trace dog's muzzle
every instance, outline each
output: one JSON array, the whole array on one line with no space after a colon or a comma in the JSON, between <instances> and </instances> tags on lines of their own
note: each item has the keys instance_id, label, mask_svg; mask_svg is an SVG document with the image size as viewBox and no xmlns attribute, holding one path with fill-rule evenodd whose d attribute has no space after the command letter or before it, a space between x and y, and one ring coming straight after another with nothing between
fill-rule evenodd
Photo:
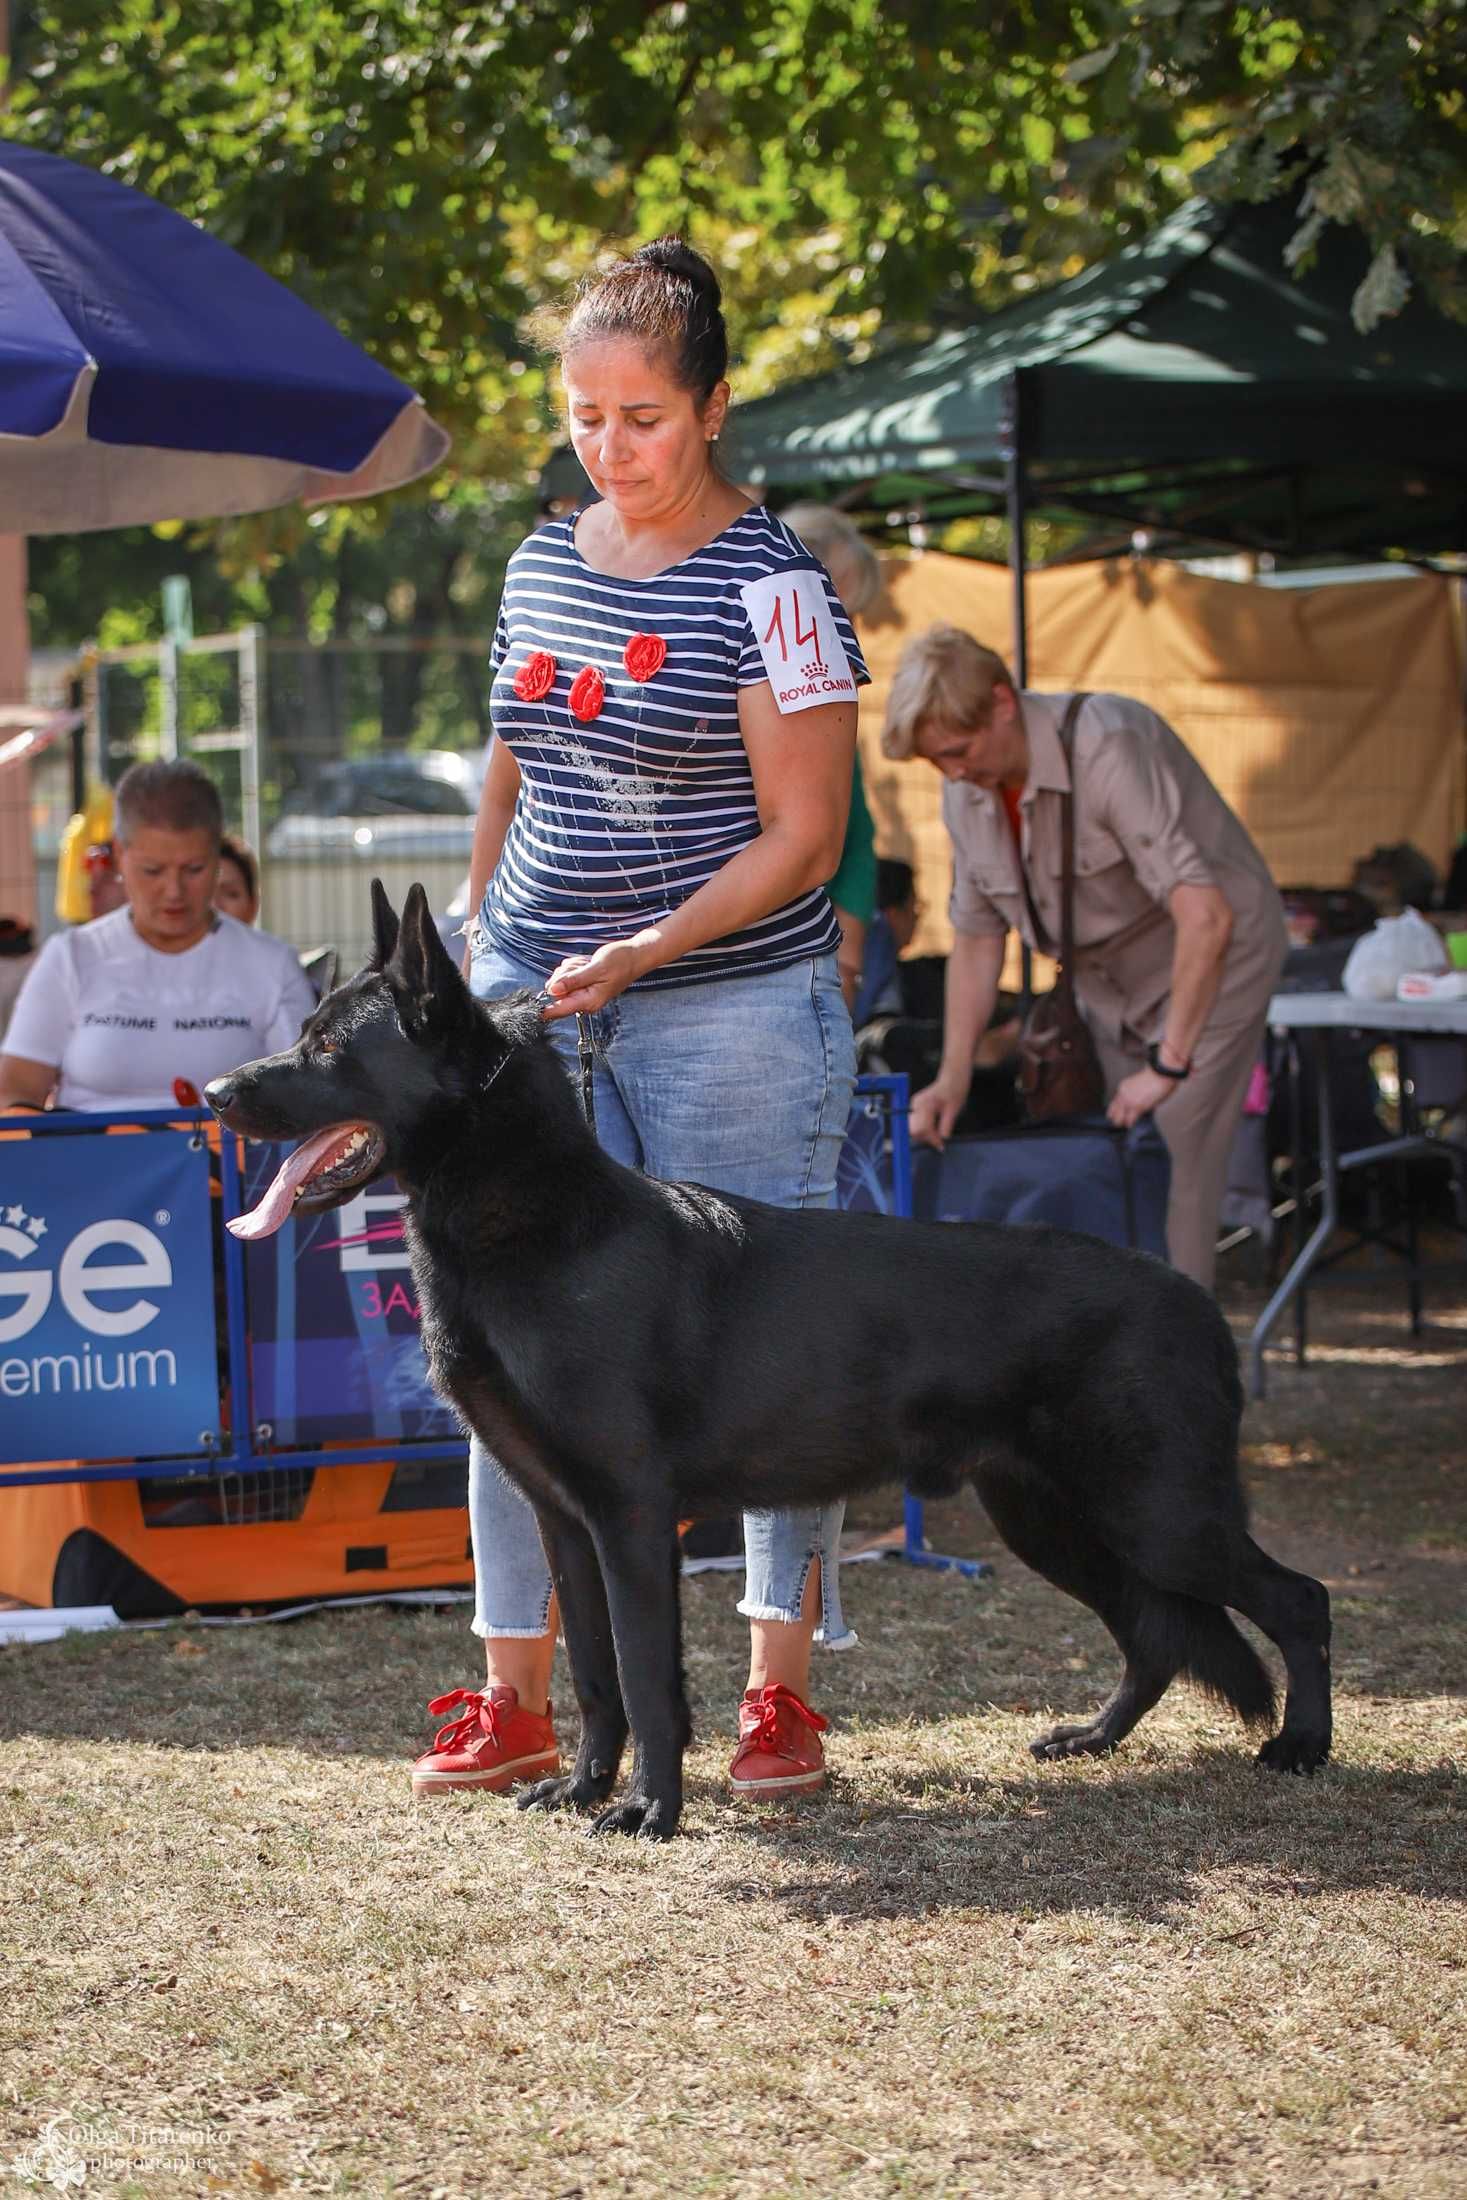
<instances>
[{"instance_id":1,"label":"dog's muzzle","mask_svg":"<svg viewBox=\"0 0 1467 2200\"><path fill-rule=\"evenodd\" d=\"M294 1212L317 1212L341 1203L378 1172L385 1154L385 1140L376 1126L363 1122L347 1122L314 1134L289 1155L273 1180L251 1211L230 1220L227 1226L234 1235L247 1241L273 1235Z\"/></svg>"}]
</instances>

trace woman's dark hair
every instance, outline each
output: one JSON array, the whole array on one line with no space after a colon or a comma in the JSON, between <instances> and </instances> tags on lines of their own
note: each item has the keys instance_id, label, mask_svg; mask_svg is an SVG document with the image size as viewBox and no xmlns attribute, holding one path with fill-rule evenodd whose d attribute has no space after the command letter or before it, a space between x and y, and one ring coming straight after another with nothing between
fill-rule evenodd
<instances>
[{"instance_id":1,"label":"woman's dark hair","mask_svg":"<svg viewBox=\"0 0 1467 2200\"><path fill-rule=\"evenodd\" d=\"M669 360L673 379L703 406L727 373L728 349L719 282L710 264L679 238L667 236L648 244L604 273L585 278L563 316L539 330L548 347L563 361L584 343L629 336Z\"/></svg>"},{"instance_id":2,"label":"woman's dark hair","mask_svg":"<svg viewBox=\"0 0 1467 2200\"><path fill-rule=\"evenodd\" d=\"M174 759L133 764L123 775L116 788L114 838L124 847L141 826L180 832L200 830L208 832L217 846L223 833L223 810L218 790L206 772L190 759Z\"/></svg>"},{"instance_id":3,"label":"woman's dark hair","mask_svg":"<svg viewBox=\"0 0 1467 2200\"><path fill-rule=\"evenodd\" d=\"M226 831L220 839L220 856L222 861L232 862L241 874L251 901L258 900L258 860L252 848L242 839Z\"/></svg>"}]
</instances>

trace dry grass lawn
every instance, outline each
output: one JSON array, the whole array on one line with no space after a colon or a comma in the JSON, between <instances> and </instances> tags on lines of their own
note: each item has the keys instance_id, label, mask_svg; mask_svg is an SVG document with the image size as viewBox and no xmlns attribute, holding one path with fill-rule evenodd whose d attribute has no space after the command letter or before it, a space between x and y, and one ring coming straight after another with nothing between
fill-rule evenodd
<instances>
[{"instance_id":1,"label":"dry grass lawn","mask_svg":"<svg viewBox=\"0 0 1467 2200\"><path fill-rule=\"evenodd\" d=\"M1038 1767L1024 1745L1044 1720L1091 1706L1113 1666L1099 1625L1006 1558L982 1586L885 1564L848 1573L847 1602L865 1649L820 1671L839 1776L824 1801L759 1811L723 1792L743 1634L728 1576L690 1582L685 1614L698 1729L684 1837L666 1849L591 1840L580 1823L523 1816L491 1798L409 1806L405 1762L427 1739L422 1702L474 1671L463 1613L368 1610L257 1630L166 1629L0 1652L0 2180L56 2115L91 2123L86 2194L573 2195L950 2195L1443 2196L1467 2193L1467 1860L1462 1769L1466 1302L1439 1308L1415 1350L1392 1302L1319 1298L1317 1360L1302 1374L1281 1365L1245 1433L1261 1538L1327 1576L1335 1596L1339 1733L1334 1764L1308 1783L1262 1776L1232 1722L1177 1691L1115 1760ZM931 1508L931 1534L947 1548L991 1548L975 1508Z\"/></svg>"}]
</instances>

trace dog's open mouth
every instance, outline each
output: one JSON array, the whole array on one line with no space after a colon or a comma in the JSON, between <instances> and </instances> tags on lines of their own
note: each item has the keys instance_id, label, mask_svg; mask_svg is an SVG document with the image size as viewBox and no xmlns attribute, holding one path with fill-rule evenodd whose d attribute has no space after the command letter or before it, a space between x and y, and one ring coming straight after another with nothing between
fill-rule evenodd
<instances>
[{"instance_id":1,"label":"dog's open mouth","mask_svg":"<svg viewBox=\"0 0 1467 2200\"><path fill-rule=\"evenodd\" d=\"M298 1207L312 1212L335 1205L377 1172L386 1148L382 1134L371 1124L357 1122L337 1125L313 1135L291 1153L261 1198L249 1212L229 1221L230 1232L245 1240L273 1235Z\"/></svg>"}]
</instances>

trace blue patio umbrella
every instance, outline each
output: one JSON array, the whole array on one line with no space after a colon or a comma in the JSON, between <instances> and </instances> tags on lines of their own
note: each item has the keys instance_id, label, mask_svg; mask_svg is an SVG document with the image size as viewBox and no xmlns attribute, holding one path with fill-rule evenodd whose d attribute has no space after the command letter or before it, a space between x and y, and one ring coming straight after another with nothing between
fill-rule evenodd
<instances>
[{"instance_id":1,"label":"blue patio umbrella","mask_svg":"<svg viewBox=\"0 0 1467 2200\"><path fill-rule=\"evenodd\" d=\"M102 173L12 142L0 142L0 532L30 534L92 530L171 518L206 517L378 494L428 472L448 449L448 438L409 389L277 282L180 215Z\"/></svg>"}]
</instances>

